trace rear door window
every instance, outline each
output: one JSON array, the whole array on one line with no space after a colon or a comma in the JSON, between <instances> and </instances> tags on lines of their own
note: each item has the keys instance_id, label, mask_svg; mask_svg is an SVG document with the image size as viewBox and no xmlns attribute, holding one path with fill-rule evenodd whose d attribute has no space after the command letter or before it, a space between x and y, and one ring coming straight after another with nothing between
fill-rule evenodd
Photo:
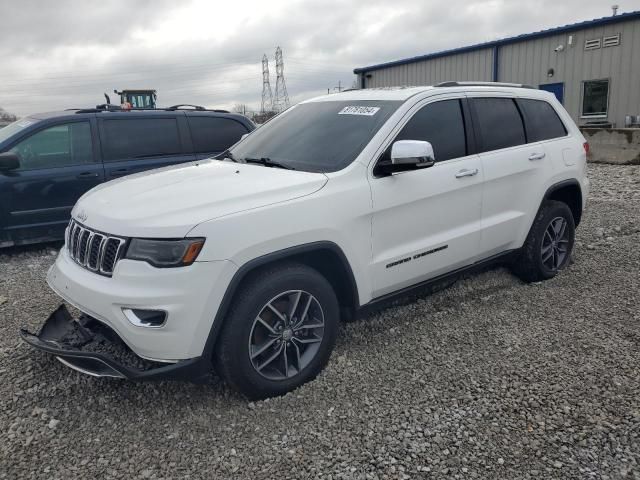
<instances>
[{"instance_id":1,"label":"rear door window","mask_svg":"<svg viewBox=\"0 0 640 480\"><path fill-rule=\"evenodd\" d=\"M475 109L477 121L482 140L481 151L485 152L521 145L526 143L525 131L522 119L514 100L510 98L474 98L473 102Z\"/></svg>"},{"instance_id":2,"label":"rear door window","mask_svg":"<svg viewBox=\"0 0 640 480\"><path fill-rule=\"evenodd\" d=\"M460 100L453 99L431 103L425 106L416 113L403 128L394 141L403 140L417 140L430 142L433 148L436 161L443 161L466 156L467 150L464 123ZM390 158L390 148L384 156Z\"/></svg>"},{"instance_id":3,"label":"rear door window","mask_svg":"<svg viewBox=\"0 0 640 480\"><path fill-rule=\"evenodd\" d=\"M226 118L199 116L189 116L188 119L191 131L192 138L195 153L205 153L220 152L225 150L237 142L244 134L248 133L248 129L239 122Z\"/></svg>"},{"instance_id":4,"label":"rear door window","mask_svg":"<svg viewBox=\"0 0 640 480\"><path fill-rule=\"evenodd\" d=\"M530 99L518 99L517 101L524 115L527 135L527 139L529 143L567 136L567 130L553 107L545 101Z\"/></svg>"},{"instance_id":5,"label":"rear door window","mask_svg":"<svg viewBox=\"0 0 640 480\"><path fill-rule=\"evenodd\" d=\"M179 135L177 118L141 118L139 119L110 119L102 121L101 130L101 136L103 156L105 161L114 161L124 159L144 158L177 155L183 153Z\"/></svg>"},{"instance_id":6,"label":"rear door window","mask_svg":"<svg viewBox=\"0 0 640 480\"><path fill-rule=\"evenodd\" d=\"M93 163L94 159L92 152L92 140L89 122L76 122L49 127L37 132L16 144L10 151L18 156L20 161L20 170L30 170L60 167Z\"/></svg>"}]
</instances>

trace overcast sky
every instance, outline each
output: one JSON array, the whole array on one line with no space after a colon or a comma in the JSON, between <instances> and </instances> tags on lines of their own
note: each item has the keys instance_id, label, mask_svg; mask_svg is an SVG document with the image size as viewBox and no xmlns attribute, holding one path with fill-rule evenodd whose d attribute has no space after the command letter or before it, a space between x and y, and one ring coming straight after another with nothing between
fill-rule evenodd
<instances>
[{"instance_id":1,"label":"overcast sky","mask_svg":"<svg viewBox=\"0 0 640 480\"><path fill-rule=\"evenodd\" d=\"M104 101L102 93L124 88L156 88L160 105L191 103L228 109L241 102L259 110L262 88L261 59L264 52L269 56L272 88L275 88L275 47L281 45L284 55L286 83L292 103L324 93L339 84L349 87L354 82L353 68L611 15L610 4L619 3L621 13L640 8L638 0L532 0L525 2L514 0L386 0L323 0L285 1L277 0L221 2L206 0L0 0L0 106L19 115L43 111L95 105Z\"/></svg>"}]
</instances>

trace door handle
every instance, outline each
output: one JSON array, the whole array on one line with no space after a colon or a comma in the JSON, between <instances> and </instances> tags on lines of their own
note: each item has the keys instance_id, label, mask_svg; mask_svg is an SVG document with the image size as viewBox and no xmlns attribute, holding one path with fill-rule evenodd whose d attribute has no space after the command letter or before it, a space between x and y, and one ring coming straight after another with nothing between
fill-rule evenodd
<instances>
[{"instance_id":1,"label":"door handle","mask_svg":"<svg viewBox=\"0 0 640 480\"><path fill-rule=\"evenodd\" d=\"M542 153L533 153L527 158L531 161L536 161L545 158L546 154L544 152Z\"/></svg>"},{"instance_id":2,"label":"door handle","mask_svg":"<svg viewBox=\"0 0 640 480\"><path fill-rule=\"evenodd\" d=\"M457 172L455 175L456 178L461 178L465 177L474 176L478 173L478 169L476 168L474 169L463 169Z\"/></svg>"},{"instance_id":3,"label":"door handle","mask_svg":"<svg viewBox=\"0 0 640 480\"><path fill-rule=\"evenodd\" d=\"M94 172L84 172L77 175L78 180L79 179L88 178L95 178L99 177L99 174Z\"/></svg>"}]
</instances>

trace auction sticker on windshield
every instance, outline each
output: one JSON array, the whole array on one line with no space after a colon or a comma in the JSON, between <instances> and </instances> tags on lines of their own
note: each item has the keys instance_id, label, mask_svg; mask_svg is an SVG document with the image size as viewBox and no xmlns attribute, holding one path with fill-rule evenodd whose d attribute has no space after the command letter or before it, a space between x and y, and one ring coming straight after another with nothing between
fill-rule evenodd
<instances>
[{"instance_id":1,"label":"auction sticker on windshield","mask_svg":"<svg viewBox=\"0 0 640 480\"><path fill-rule=\"evenodd\" d=\"M361 106L346 106L337 114L342 115L357 115L372 116L376 114L380 109L379 107Z\"/></svg>"}]
</instances>

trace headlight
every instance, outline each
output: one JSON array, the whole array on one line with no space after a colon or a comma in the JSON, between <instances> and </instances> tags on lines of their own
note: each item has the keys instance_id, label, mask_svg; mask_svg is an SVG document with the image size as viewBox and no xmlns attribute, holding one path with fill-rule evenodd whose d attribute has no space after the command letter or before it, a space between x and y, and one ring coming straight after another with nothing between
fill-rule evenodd
<instances>
[{"instance_id":1,"label":"headlight","mask_svg":"<svg viewBox=\"0 0 640 480\"><path fill-rule=\"evenodd\" d=\"M125 258L135 260L145 261L156 267L175 267L191 265L196 259L201 250L205 240L202 238L195 238L176 240L137 239L135 238L131 240Z\"/></svg>"}]
</instances>

